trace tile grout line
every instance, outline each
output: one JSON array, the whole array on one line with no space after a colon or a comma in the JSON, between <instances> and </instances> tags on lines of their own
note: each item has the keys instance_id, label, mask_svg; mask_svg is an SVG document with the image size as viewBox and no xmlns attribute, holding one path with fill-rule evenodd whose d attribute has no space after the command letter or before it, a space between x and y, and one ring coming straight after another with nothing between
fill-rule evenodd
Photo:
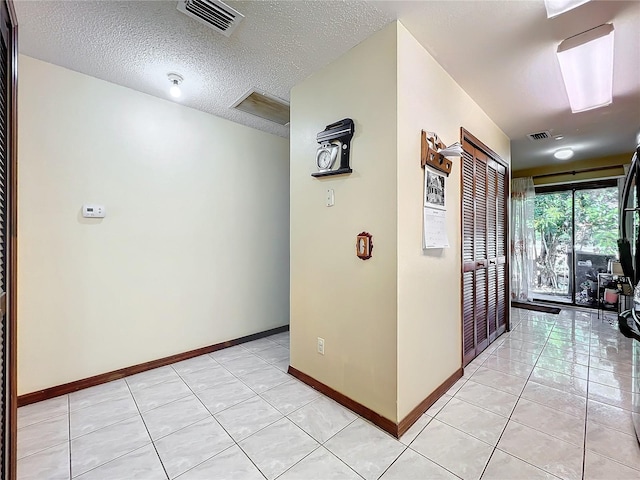
<instances>
[{"instance_id":1,"label":"tile grout line","mask_svg":"<svg viewBox=\"0 0 640 480\"><path fill-rule=\"evenodd\" d=\"M65 444L65 443L69 443L69 440L61 440L61 441L35 451L27 455L21 457L16 460L22 460L30 458L36 455L41 454L46 451L56 447L58 447ZM55 417L51 417L54 418L61 417L62 415ZM43 422L38 422L41 423L45 423Z\"/></svg>"},{"instance_id":2,"label":"tile grout line","mask_svg":"<svg viewBox=\"0 0 640 480\"><path fill-rule=\"evenodd\" d=\"M260 393L258 392L244 381L237 375L230 370L224 365L218 362L219 365L223 368L235 378L246 386L253 391L256 395L260 396ZM287 372L284 372L277 367L263 359L263 358L250 351L245 349L251 356L260 360L266 363L266 365L274 368L288 376ZM285 383L285 382L278 384L266 389L265 392L270 390ZM247 374L253 373L255 372L247 372ZM261 370L258 369L254 371ZM292 379L295 377L291 377Z\"/></svg>"},{"instance_id":3,"label":"tile grout line","mask_svg":"<svg viewBox=\"0 0 640 480\"><path fill-rule=\"evenodd\" d=\"M349 422L343 427L329 437L323 442L316 440L319 443L323 446L333 438L343 431L359 419L366 421L364 418L356 414L353 414L357 417L353 419L353 420ZM346 408L344 407L343 407L340 405L342 408ZM380 428L378 427L376 426L376 428ZM330 451L328 448L326 449Z\"/></svg>"},{"instance_id":4,"label":"tile grout line","mask_svg":"<svg viewBox=\"0 0 640 480\"><path fill-rule=\"evenodd\" d=\"M266 479L267 479L267 477L263 471L258 467L254 461L242 447L237 441L236 445L245 456L254 466L259 473ZM242 440L244 441L246 438Z\"/></svg>"},{"instance_id":5,"label":"tile grout line","mask_svg":"<svg viewBox=\"0 0 640 480\"><path fill-rule=\"evenodd\" d=\"M517 405L517 400L508 418L507 417L507 422L506 422L498 439L496 442L496 444L492 446L492 448L491 452L484 465L481 473L479 479L482 479L490 462L494 454L498 444L501 439L504 432L510 420L511 415L513 411L514 409L515 411L515 405ZM518 323L514 328L516 328L521 324L522 320L520 318L520 321ZM487 357L482 363L479 368L489 359ZM502 346L506 340L505 338L501 343L500 345ZM493 350L490 355L496 351L497 349L497 348ZM514 330L511 330L507 333L510 333ZM472 378L470 377L468 380L469 380ZM511 336L507 337L510 338L511 338ZM491 387L489 388L493 388L495 387ZM479 382L474 382L477 383ZM526 381L525 384L526 386ZM495 389L498 390L500 389ZM463 399L458 399L461 400Z\"/></svg>"},{"instance_id":6,"label":"tile grout line","mask_svg":"<svg viewBox=\"0 0 640 480\"><path fill-rule=\"evenodd\" d=\"M584 480L585 476L586 457L587 445L587 429L588 419L589 397L589 381L591 365L591 350L593 339L593 315L592 313L590 318L589 333L589 364L587 370L587 380L586 393L587 397L585 407L585 416L583 434L582 462L582 474L581 478Z\"/></svg>"},{"instance_id":7,"label":"tile grout line","mask_svg":"<svg viewBox=\"0 0 640 480\"><path fill-rule=\"evenodd\" d=\"M84 472L80 475L84 475L98 468L108 464L129 454L136 451L141 449L153 443L149 434L150 443L145 444L134 449L121 455L119 455L105 462L95 466ZM135 417L135 415L131 416L114 423L79 436L74 439L78 439L112 426L117 425L124 422L129 420ZM148 434L149 433L145 423L136 404L136 408L138 409L138 413L137 415L141 420ZM135 400L130 390L130 392L135 405ZM69 478L75 478L79 476L74 477ZM159 460L161 461L159 457L158 455Z\"/></svg>"},{"instance_id":8,"label":"tile grout line","mask_svg":"<svg viewBox=\"0 0 640 480\"><path fill-rule=\"evenodd\" d=\"M398 442L404 446L404 449L398 454L396 458L394 458L390 465L389 465L383 470L381 474L376 477L376 480L379 479L386 474L386 473L396 462L406 451L406 450L410 448L400 442Z\"/></svg>"},{"instance_id":9,"label":"tile grout line","mask_svg":"<svg viewBox=\"0 0 640 480\"><path fill-rule=\"evenodd\" d=\"M409 446L406 448L426 459L432 463L443 469L458 478L462 480L462 477L461 477L442 465L438 463L434 460L430 458L427 457L421 453L416 450L415 450Z\"/></svg>"},{"instance_id":10,"label":"tile grout line","mask_svg":"<svg viewBox=\"0 0 640 480\"><path fill-rule=\"evenodd\" d=\"M275 476L273 480L276 480L284 475L298 464L322 447L322 445L318 443L318 446L308 453L301 458L292 465L287 468L282 472L279 474ZM242 451L248 456L244 450Z\"/></svg>"},{"instance_id":11,"label":"tile grout line","mask_svg":"<svg viewBox=\"0 0 640 480\"><path fill-rule=\"evenodd\" d=\"M138 405L134 395L127 381L123 378L125 384L130 397L133 401L137 411L137 415L142 421L149 436L151 443L153 446L160 461L164 471L168 479L169 476L164 465L155 445L155 440L152 438L143 416ZM235 440L221 424L217 420L214 416L209 410L202 402L195 392L191 388L185 381L179 373L173 368L173 364L168 365L172 369L185 384L189 389L193 395L203 406L206 410L209 415L215 420L236 445L240 448L239 444ZM67 394L67 398L68 420L67 425L69 438L67 442L68 442L69 446L69 478L72 478L71 465L71 438L70 415L71 417L70 399ZM144 445L124 454L116 457L95 467L91 469L86 472L83 472L83 474L93 470L107 464L124 456L132 452L144 447ZM260 431L276 422L282 420L280 419L286 418L292 423L290 419L285 415L274 407L271 405L269 405L273 408L281 414L282 414L282 418L279 419L273 422L259 430ZM188 397L184 397L180 398L166 404L160 405L147 411L151 411L181 400ZM135 416L134 413L132 416L114 423L110 425L105 426L104 428L126 421ZM79 410L103 403L104 403L110 400L104 400L101 402L97 402L94 404L86 406ZM261 397L259 393L256 392L247 385L247 387L254 392L254 394L267 403L269 403ZM217 454L210 457L205 460L192 468L194 468L199 465L209 460L220 453L219 451ZM188 425L176 431L181 430L201 421L205 419L201 419ZM262 360L265 360L260 357L254 353L247 350L248 353L253 356ZM229 371L225 369L227 371L235 378L240 381L244 384L236 375ZM145 387L146 388L164 383L170 380L165 380L159 383ZM294 423L295 426L306 434L310 436L308 433L299 427ZM264 391L269 391L269 390L283 384L280 384ZM355 419L347 425L347 426L354 422L356 419ZM258 471L262 474L261 470L258 467ZM164 438L170 434L160 437ZM86 435L94 432L88 432ZM253 435L253 434L246 437L247 438ZM102 428L96 430L95 431L101 430ZM254 432L255 435L258 432ZM40 452L34 452L35 454ZM219 363L216 361L217 365ZM267 362L267 364L272 365ZM174 431L170 433L175 433ZM62 414L58 416L62 416ZM315 439L312 440L316 441ZM243 402L238 402L241 403ZM309 403L305 404L306 405ZM40 423L42 422L37 422ZM160 439L155 439L158 440ZM246 439L241 439L244 440ZM185 473L187 472L182 472Z\"/></svg>"},{"instance_id":12,"label":"tile grout line","mask_svg":"<svg viewBox=\"0 0 640 480\"><path fill-rule=\"evenodd\" d=\"M515 405L517 405L518 400L516 400L516 403L513 408L511 412L507 418L507 422L506 422L501 434L496 442L496 444L492 446L493 445L487 444L488 445L493 447L493 448L489 457L483 467L482 472L480 475L480 479L484 475L493 455L498 448L497 447L497 446L505 431L508 424L511 419L511 416L515 410ZM502 345L503 345L506 339L504 339L498 346L491 351L487 357L482 361L478 367L474 372L474 374L485 364L491 355L492 354ZM449 399L436 414L431 420L435 419L441 422L441 420L438 419L437 416L447 404L452 399ZM442 468L445 468L445 470L450 471L438 463L430 459L427 460L429 460L437 465ZM503 391L493 387L479 383L474 381L474 383L477 383L484 386L491 388L493 388L498 391ZM462 431L451 425L445 422L442 422L443 423L457 430ZM525 386L528 381L528 380L531 375L531 371L525 382ZM465 384L473 377L473 373L467 380ZM476 438L476 437L466 432L462 432L464 433L471 436L471 437ZM465 402L475 406L479 408L482 408L478 406L468 402ZM516 326L516 327L522 323L521 319ZM458 392L455 393L455 394L450 397L453 399ZM411 449L413 451L421 455L420 453L415 450ZM409 444L408 448L411 448L412 440L411 444ZM480 441L485 443L486 444L487 443L482 440L478 439ZM464 402L462 398L457 399ZM533 368L535 368L535 364L534 366L531 370L533 373ZM516 377L515 374L510 376ZM451 472L454 476L456 474L452 472ZM538 359L540 357L539 353L538 355ZM482 409L484 410L491 411L486 409ZM507 360L511 361L513 360L509 359ZM521 396L522 392L521 390L520 394ZM426 424L423 429L426 428ZM509 333L513 331L512 329ZM518 378L523 378L521 377L517 377ZM509 392L505 392L503 393L507 393ZM520 396L518 396L519 400ZM457 390L460 391L460 389ZM546 341L545 344L546 346ZM522 363L524 362L519 362ZM524 391L524 386L523 389ZM494 413L496 412L491 412ZM524 462L527 463L529 462Z\"/></svg>"},{"instance_id":13,"label":"tile grout line","mask_svg":"<svg viewBox=\"0 0 640 480\"><path fill-rule=\"evenodd\" d=\"M263 430L284 419L288 421L310 438L319 445L313 450L292 465L283 472L279 474L276 478L279 477L299 463L305 458L306 458L318 449L324 446L324 444L318 441L303 429L301 428L290 419L289 420L288 415L312 403L320 397L315 398L289 413L289 414L285 414L261 396L261 394L257 392L248 385L241 380L237 375L227 369L223 365L218 362L222 367L248 388L253 391L255 395L275 409L278 413L282 414L282 417L275 421L267 425L239 441L244 441L258 433ZM248 453L244 450L238 441L236 441L215 417L204 404L203 405L207 410L214 418L227 434L234 442L238 447L252 463L260 473L266 478L266 476L255 463L251 458ZM266 362L269 366L275 366L255 353L245 349L250 355ZM285 384L281 383L270 388L261 393L264 393ZM349 425L357 420L356 418L340 430L341 431ZM247 399L232 406L234 406L245 402L251 399ZM199 398L196 393L192 391L198 400L202 402ZM226 410L232 407L231 405L225 409L221 410L221 412ZM283 348L287 348L285 346L277 344ZM209 457L205 462L209 460L214 457ZM193 467L194 468L203 463L203 462ZM218 454L214 455L215 458L220 452ZM188 385L187 385L190 389L192 388ZM326 447L324 448L330 452ZM176 373L180 374L176 370Z\"/></svg>"},{"instance_id":14,"label":"tile grout line","mask_svg":"<svg viewBox=\"0 0 640 480\"><path fill-rule=\"evenodd\" d=\"M221 367L225 368L226 371L232 375L235 379L239 381L254 393L258 397L266 402L285 417L287 417L291 414L309 405L318 399L320 397L317 397L302 405L296 408L290 412L286 414L281 411L261 395L281 386L285 385L287 382L275 385L262 392L258 392L244 382L243 382L241 378L229 370L222 364L218 362ZM205 406L212 416L227 410L248 400L251 398L245 399L233 405L231 405L215 413L213 413ZM256 354L244 349L253 356L263 360L264 360ZM313 391L318 393L321 397L329 398L316 390L312 388ZM290 376L291 383L293 383L297 380L294 376ZM202 391L210 390L216 387L210 387L212 388L203 389ZM197 398L198 394L192 391ZM274 365L267 362L268 365L273 366ZM288 348L281 345L284 348ZM186 385L191 388L188 384ZM283 373L288 374L283 371ZM181 375L178 373L179 377ZM277 369L281 371L283 370Z\"/></svg>"},{"instance_id":15,"label":"tile grout line","mask_svg":"<svg viewBox=\"0 0 640 480\"><path fill-rule=\"evenodd\" d=\"M476 404L475 404L468 400L454 395L451 397L456 399L469 405L473 406L482 410L504 418L510 418L505 415ZM483 387L489 388L498 392L513 396L519 398L515 395L511 393L505 392L504 391L491 386L489 386L473 381L474 384L479 385ZM517 404L517 399L516 402Z\"/></svg>"},{"instance_id":16,"label":"tile grout line","mask_svg":"<svg viewBox=\"0 0 640 480\"><path fill-rule=\"evenodd\" d=\"M68 409L66 413L56 414L39 421L26 425L24 425L16 430L19 432L27 428L44 423L62 416L69 415L70 411ZM25 407L21 407L19 408L23 408Z\"/></svg>"},{"instance_id":17,"label":"tile grout line","mask_svg":"<svg viewBox=\"0 0 640 480\"><path fill-rule=\"evenodd\" d=\"M234 443L234 444L210 457L195 465L193 467L182 473L179 475L181 476L215 457L224 451L225 451L234 446L237 446L248 459L255 467L260 474L266 479L266 475L260 470L253 460L246 453L242 448L239 443L229 432L218 420L210 411L198 396L187 383L181 375L175 369L172 364L168 365L174 370L192 393L197 400L202 404L205 409L218 424ZM255 432L240 441L243 441L267 427L272 425L281 419L278 419ZM221 366L235 378L240 381L242 381L218 362L216 362ZM242 382L245 385L255 393L259 398L259 395L250 387ZM234 405L234 406L243 403L251 399L251 398ZM252 352L248 352L250 353L255 356ZM228 408L234 407L232 405ZM155 441L154 443L154 449L155 447ZM168 474L166 478L169 478ZM164 469L164 463L163 466Z\"/></svg>"},{"instance_id":18,"label":"tile grout line","mask_svg":"<svg viewBox=\"0 0 640 480\"><path fill-rule=\"evenodd\" d=\"M515 404L509 415L508 419L490 455L485 464L479 479L482 479L491 460L507 428L515 410L522 397L522 394L527 385L541 355L541 353L537 355L536 361L528 377L527 378ZM549 338L550 332L547 335L545 343L541 352L543 351L547 344ZM554 328L557 322L554 321L550 331ZM524 460L514 456L516 458L518 458L526 463L530 463ZM516 327L522 323L522 318ZM541 470L546 472L546 470L542 469Z\"/></svg>"},{"instance_id":19,"label":"tile grout line","mask_svg":"<svg viewBox=\"0 0 640 480\"><path fill-rule=\"evenodd\" d=\"M481 473L479 478L481 479L485 472L488 465L491 460L499 442L510 419L511 413L510 415L507 419L507 421L504 426L500 435L495 445L491 445L489 444L492 448L491 452L484 465ZM466 384L469 381L478 370L480 368L484 365L490 356L492 354L501 346L505 344L503 343L507 340L505 339L503 339L500 344L496 348L491 351L487 357L480 365L475 371L467 380L468 381L464 383ZM473 436L466 432L462 432L473 437L473 438L477 438ZM438 413L447 405L445 404L440 410ZM452 396L452 398L456 397L454 396L459 392L457 392ZM435 416L432 418L437 419L437 413L436 416ZM458 400L463 401L464 403L464 400L459 398ZM522 322L520 321L516 326L516 327ZM465 402L470 404L472 405L474 405L468 402ZM448 425L446 422L442 422L444 423L447 425ZM450 425L453 428L457 428L455 427ZM509 333L513 330L511 330L507 333ZM480 441L482 441L483 440L477 439ZM497 389L495 389L499 391L501 390ZM478 382L473 382L476 383L480 383ZM495 388L493 387L488 387L491 388ZM507 338L511 338L510 336ZM515 406L514 404L514 408L515 410ZM481 408L483 407L479 407L477 408ZM437 464L440 466L442 465ZM506 392L504 393L509 393L507 392ZM494 412L493 412L491 413L496 413ZM439 420L437 421L442 421L440 420ZM447 403L449 402L448 400ZM517 405L517 400L516 403ZM485 408L484 410L486 410ZM489 411L488 409L487 411ZM431 423L430 421L429 423ZM459 431L461 431L460 429ZM411 443L413 443L412 441ZM452 471L451 473L453 473ZM526 385L526 382L525 383Z\"/></svg>"},{"instance_id":20,"label":"tile grout line","mask_svg":"<svg viewBox=\"0 0 640 480\"><path fill-rule=\"evenodd\" d=\"M68 442L69 454L69 479L73 478L72 475L72 463L71 458L72 460L71 437L71 415L70 400L69 395L67 395L68 423L69 438Z\"/></svg>"},{"instance_id":21,"label":"tile grout line","mask_svg":"<svg viewBox=\"0 0 640 480\"><path fill-rule=\"evenodd\" d=\"M411 446L418 437L425 429L431 422L435 417L433 417L429 416L429 419L426 425L421 428L420 430L411 441L407 444L404 444L408 447L406 448L411 448ZM426 415L426 413L422 415Z\"/></svg>"},{"instance_id":22,"label":"tile grout line","mask_svg":"<svg viewBox=\"0 0 640 480\"><path fill-rule=\"evenodd\" d=\"M496 447L490 444L485 441L478 438L473 435L443 421L433 416L428 425L423 426L423 431L434 419L441 423L468 436L472 437L473 439L477 440L494 449ZM410 444L406 446L407 448L430 461L431 462L449 472L460 479L461 477L446 467L437 462L433 459L426 456L420 452L414 449L409 446L416 440L414 439ZM492 449L492 453L487 461L487 464L493 453ZM485 466L486 469L486 463Z\"/></svg>"},{"instance_id":23,"label":"tile grout line","mask_svg":"<svg viewBox=\"0 0 640 480\"><path fill-rule=\"evenodd\" d=\"M221 423L215 417L215 416L209 409L202 401L197 394L178 371L174 368L174 364L170 364L166 366L168 366L175 372L191 393L200 403L205 409L209 415L210 415L229 437L234 443L247 457L254 465L261 475L265 476L262 472L253 461L246 453L235 439ZM151 439L151 441L165 471L165 475L166 473L168 479L169 477L161 457L158 452L155 443L156 441L196 424L204 420L202 419L197 421L183 427L177 430L155 440ZM257 396L262 399L262 397L249 386L247 385L238 377L232 372L225 368L225 367L209 354L204 354L210 357L214 361L221 367L253 392ZM184 472L179 475L182 475L190 471L215 457L216 456L232 447L234 445L230 445L230 446L200 462ZM255 432L240 441L243 441L257 433L267 427L272 425L282 419L278 419ZM217 413L227 410L227 409L245 402L252 398L249 398L228 407L224 409ZM243 349L247 352L252 356L260 359L261 360L265 360L260 357L254 353L246 349ZM156 407L157 408L176 402L183 399L187 396L181 398L160 406ZM148 429L140 411L139 412L144 424L150 437L151 438L151 435ZM191 373L198 371L205 370L208 368L206 367L199 369L188 373ZM129 388L131 394L135 401L133 394ZM279 413L283 413L282 412L276 409ZM276 408L269 404L272 408ZM138 407L137 402L136 403L136 407ZM159 383L165 383L164 381ZM209 389L203 389L204 391ZM282 418L285 418L284 414ZM267 362L268 366L270 364ZM156 410L154 409L148 411ZM265 402L267 401L263 399Z\"/></svg>"},{"instance_id":24,"label":"tile grout line","mask_svg":"<svg viewBox=\"0 0 640 480\"><path fill-rule=\"evenodd\" d=\"M359 477L364 479L365 478L361 475L345 462L343 461L335 454L330 450L323 445L325 444L321 444L322 449L323 448L331 455L339 461L345 465ZM334 437L329 437L332 438Z\"/></svg>"},{"instance_id":25,"label":"tile grout line","mask_svg":"<svg viewBox=\"0 0 640 480\"><path fill-rule=\"evenodd\" d=\"M228 369L222 364L218 362L214 358L213 360L228 373L234 377L234 379L240 382L249 389L257 396L262 397L259 392L255 391L252 387L247 384L238 376L234 373ZM193 394L199 399L198 395L187 382L184 378L178 371L174 369L176 373L181 379ZM267 362L262 358L247 350L248 353L254 357L265 362L268 366L274 366ZM246 399L233 405L231 405L223 409L216 413L216 414L226 410L245 401L250 399ZM264 393L277 387L283 385L287 382L283 382L269 388L261 393ZM202 389L201 392L214 389L220 385L215 385L215 386ZM200 369L189 372L190 373L206 370L208 368L204 368ZM203 404L207 410L213 415L216 415L210 412L210 410ZM173 367L173 364L169 365L169 366ZM247 373L253 373L252 371ZM249 357L243 357L246 358L251 358ZM291 377L292 379L295 377ZM277 370L281 371L280 369ZM274 407L270 404L274 408Z\"/></svg>"},{"instance_id":26,"label":"tile grout line","mask_svg":"<svg viewBox=\"0 0 640 480\"><path fill-rule=\"evenodd\" d=\"M557 372L554 370L549 369L542 366L537 366L539 359L543 356L541 352L536 363L533 369L539 368L553 372L559 374L578 379L579 380L583 380L588 383L588 380L563 372ZM576 396L581 397L581 395L577 395L566 391L556 387L557 386L552 386L536 382L535 380L531 380L534 383L541 386L553 389L554 390L570 394ZM574 364L578 365L585 366L576 362L569 362L562 358L555 357L549 356L545 356L545 358L548 358L566 363ZM536 400L524 398L528 401L535 403L539 405L546 406L548 407L548 405L543 404ZM557 321L553 326L551 333L558 326ZM566 412L562 412L577 418L581 418L570 413ZM589 323L589 336L591 336L591 326ZM585 392L585 398L588 402L588 396ZM547 344L551 337L549 336L547 340ZM589 365L586 365L587 369L589 369ZM527 382L530 380L528 379ZM546 348L546 342L545 345Z\"/></svg>"},{"instance_id":27,"label":"tile grout line","mask_svg":"<svg viewBox=\"0 0 640 480\"><path fill-rule=\"evenodd\" d=\"M197 464L185 471L181 473L176 477L173 477L177 480L184 475L217 456L236 446L239 446L234 442L234 443L225 448L216 454L208 458Z\"/></svg>"},{"instance_id":28,"label":"tile grout line","mask_svg":"<svg viewBox=\"0 0 640 480\"><path fill-rule=\"evenodd\" d=\"M158 459L159 460L164 472L167 479L170 478L159 453L157 450L155 443L147 425L144 418L131 389L128 383L129 382L125 382L136 407L139 416L146 430L150 440ZM131 453L130 451L126 454Z\"/></svg>"},{"instance_id":29,"label":"tile grout line","mask_svg":"<svg viewBox=\"0 0 640 480\"><path fill-rule=\"evenodd\" d=\"M282 417L272 422L256 431L239 441L236 441L223 425L215 418L215 416L202 401L186 382L177 370L174 369L180 378L182 379L193 394L225 432L231 439L234 443L252 463L264 478L266 476L255 463L239 443L246 440L263 430L284 419L288 420L292 424L310 438L319 445L318 446L282 473L278 475L278 477L284 474L288 470L308 456L319 448L325 444L319 442L303 429L301 428L290 419L283 412L279 410L265 399L257 392L243 381L235 374L229 370L222 364L218 362L213 358L216 362L235 378L252 391L256 395L253 397L242 401L228 407L216 413L219 413L240 404L257 397L264 401L282 415ZM275 366L255 353L245 349L251 356L266 362L268 366ZM180 475L182 475L223 452L221 451L194 466ZM289 413L292 413L308 405L317 399L317 397ZM264 393L285 384L283 383L269 388L261 393ZM344 427L341 431L356 420L357 418ZM283 348L287 348L284 346L279 344ZM248 359L252 357L244 357ZM173 368L173 364L169 365ZM208 390L206 388L202 391ZM224 451L231 447L223 450Z\"/></svg>"},{"instance_id":30,"label":"tile grout line","mask_svg":"<svg viewBox=\"0 0 640 480\"><path fill-rule=\"evenodd\" d=\"M313 441L317 443L317 446L304 456L282 472L275 477L274 476L274 480L282 476L289 470L302 461L314 452L320 448L324 446L305 431L299 427L293 422L285 416L283 419L285 419L292 423L295 427L300 429L303 433L310 437ZM251 460L249 454L241 447L243 446L238 445L245 455ZM266 475L256 466L256 467L266 478ZM330 450L324 448L328 451Z\"/></svg>"},{"instance_id":31,"label":"tile grout line","mask_svg":"<svg viewBox=\"0 0 640 480\"><path fill-rule=\"evenodd\" d=\"M88 432L84 433L73 438L72 440L78 439L102 430L106 428L114 426L124 422L139 415L142 419L142 416L134 398L132 394L132 400L136 407L137 413L132 413L130 416L120 419L117 421ZM187 397L182 397L178 399L146 411L145 413L153 411L181 400L185 399Z\"/></svg>"},{"instance_id":32,"label":"tile grout line","mask_svg":"<svg viewBox=\"0 0 640 480\"><path fill-rule=\"evenodd\" d=\"M275 478L278 478L317 450L322 447L328 452L353 471L362 478L359 473L354 470L351 466L338 457L329 449L325 445L329 441L354 423L359 419L364 420L367 424L371 424L367 420L355 413L355 418L350 422L333 434L323 442L319 441L290 419L288 416L293 413L311 404L320 398L324 397L331 401L334 401L318 391L319 396L285 415L285 414L272 405L257 392L247 385L257 396L266 402L280 413L284 416L283 417L255 432L241 440L243 441L253 436L266 428L283 419L287 419L291 423L314 441L318 443L318 446ZM398 442L404 446L404 449L392 463L392 465L409 446L405 445L398 441ZM236 442L238 446L249 459L253 462L249 456L239 443ZM263 393L283 385L284 384L279 384L266 390ZM248 352L263 360L260 356L252 352ZM243 381L233 373L229 371L235 377L240 381ZM256 465L261 474L264 474ZM380 427L373 425L376 429Z\"/></svg>"}]
</instances>

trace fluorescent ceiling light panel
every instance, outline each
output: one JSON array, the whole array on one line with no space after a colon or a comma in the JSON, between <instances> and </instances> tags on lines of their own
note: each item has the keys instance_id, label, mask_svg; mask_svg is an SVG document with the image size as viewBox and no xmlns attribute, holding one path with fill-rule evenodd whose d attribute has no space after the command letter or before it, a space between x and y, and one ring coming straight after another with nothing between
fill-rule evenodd
<instances>
[{"instance_id":1,"label":"fluorescent ceiling light panel","mask_svg":"<svg viewBox=\"0 0 640 480\"><path fill-rule=\"evenodd\" d=\"M547 12L547 18L552 18L564 13L577 7L588 2L590 0L545 0L545 5Z\"/></svg>"},{"instance_id":2,"label":"fluorescent ceiling light panel","mask_svg":"<svg viewBox=\"0 0 640 480\"><path fill-rule=\"evenodd\" d=\"M613 51L614 29L612 24L605 24L565 40L558 46L557 54L572 112L575 113L605 106L612 103L613 74Z\"/></svg>"}]
</instances>

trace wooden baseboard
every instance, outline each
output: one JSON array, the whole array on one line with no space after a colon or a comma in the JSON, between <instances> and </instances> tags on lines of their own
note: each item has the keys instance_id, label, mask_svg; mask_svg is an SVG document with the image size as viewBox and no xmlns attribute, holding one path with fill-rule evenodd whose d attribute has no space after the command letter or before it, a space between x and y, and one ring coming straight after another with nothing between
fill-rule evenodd
<instances>
[{"instance_id":1,"label":"wooden baseboard","mask_svg":"<svg viewBox=\"0 0 640 480\"><path fill-rule=\"evenodd\" d=\"M239 338L174 355L98 375L18 396L18 407L34 403L105 383L149 370L223 349L289 330L289 324Z\"/></svg>"},{"instance_id":2,"label":"wooden baseboard","mask_svg":"<svg viewBox=\"0 0 640 480\"><path fill-rule=\"evenodd\" d=\"M421 402L406 416L400 421L397 427L397 438L400 438L425 412L447 391L454 385L456 381L462 377L463 373L463 367L457 370L448 378L433 392Z\"/></svg>"},{"instance_id":3,"label":"wooden baseboard","mask_svg":"<svg viewBox=\"0 0 640 480\"><path fill-rule=\"evenodd\" d=\"M382 416L365 406L315 379L289 365L288 373L315 389L326 396L332 399L366 419L370 421L393 436L397 436L397 425L392 421Z\"/></svg>"},{"instance_id":4,"label":"wooden baseboard","mask_svg":"<svg viewBox=\"0 0 640 480\"><path fill-rule=\"evenodd\" d=\"M459 379L463 374L463 368L458 369L416 407L404 418L398 424L382 416L365 406L291 366L289 366L288 373L330 398L368 420L393 436L399 438Z\"/></svg>"}]
</instances>

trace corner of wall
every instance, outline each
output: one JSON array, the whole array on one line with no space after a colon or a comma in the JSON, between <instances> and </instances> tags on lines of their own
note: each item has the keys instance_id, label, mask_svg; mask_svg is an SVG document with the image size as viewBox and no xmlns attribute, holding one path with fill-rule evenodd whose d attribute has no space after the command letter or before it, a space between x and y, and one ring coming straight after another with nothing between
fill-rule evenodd
<instances>
[{"instance_id":1,"label":"corner of wall","mask_svg":"<svg viewBox=\"0 0 640 480\"><path fill-rule=\"evenodd\" d=\"M397 288L396 284L397 254L396 138L397 96L396 58L397 48L395 21L293 88L291 94L291 364L297 369L392 421L396 420L397 361L396 342ZM315 169L316 134L329 124L346 117L354 119L356 132L351 144L351 174L321 179L310 177ZM355 256L355 238L361 230L373 234L373 257L365 262ZM329 208L324 205L328 188L335 192L335 205ZM319 355L316 351L317 337L325 338L325 355Z\"/></svg>"},{"instance_id":2,"label":"corner of wall","mask_svg":"<svg viewBox=\"0 0 640 480\"><path fill-rule=\"evenodd\" d=\"M446 181L446 229L450 248L423 251L422 247L424 170L420 166L420 130L435 131L447 145L460 140L460 126L478 132L481 139L501 152L509 152L509 140L504 134L403 25L398 25L398 127L398 178L398 406L397 417L402 419L457 371L462 365L461 310L461 163L459 158L453 158L453 170Z\"/></svg>"}]
</instances>

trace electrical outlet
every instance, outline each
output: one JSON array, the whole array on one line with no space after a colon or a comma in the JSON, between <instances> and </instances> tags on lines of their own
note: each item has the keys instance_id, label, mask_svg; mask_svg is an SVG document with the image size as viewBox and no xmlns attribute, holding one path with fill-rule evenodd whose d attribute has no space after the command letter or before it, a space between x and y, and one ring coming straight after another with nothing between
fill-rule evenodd
<instances>
[{"instance_id":1,"label":"electrical outlet","mask_svg":"<svg viewBox=\"0 0 640 480\"><path fill-rule=\"evenodd\" d=\"M318 337L317 340L317 352L322 355L324 355L324 351L325 341L323 338Z\"/></svg>"}]
</instances>

